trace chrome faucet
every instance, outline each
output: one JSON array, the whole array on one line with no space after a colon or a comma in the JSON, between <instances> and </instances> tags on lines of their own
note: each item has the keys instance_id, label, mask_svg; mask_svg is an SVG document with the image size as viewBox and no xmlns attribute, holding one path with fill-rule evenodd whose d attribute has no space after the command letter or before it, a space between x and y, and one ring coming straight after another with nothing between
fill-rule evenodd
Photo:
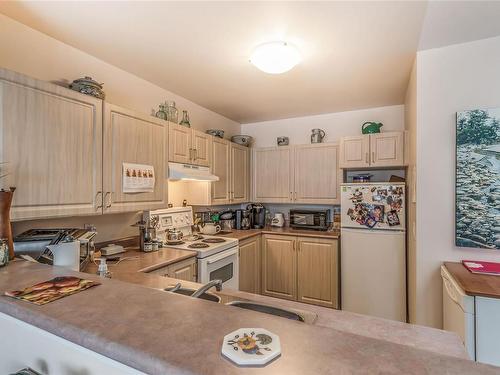
<instances>
[{"instance_id":1,"label":"chrome faucet","mask_svg":"<svg viewBox=\"0 0 500 375\"><path fill-rule=\"evenodd\" d=\"M192 294L191 297L198 298L206 292L211 288L215 286L215 287L217 291L221 291L222 289L222 280L218 279L216 279L209 282L201 287Z\"/></svg>"}]
</instances>

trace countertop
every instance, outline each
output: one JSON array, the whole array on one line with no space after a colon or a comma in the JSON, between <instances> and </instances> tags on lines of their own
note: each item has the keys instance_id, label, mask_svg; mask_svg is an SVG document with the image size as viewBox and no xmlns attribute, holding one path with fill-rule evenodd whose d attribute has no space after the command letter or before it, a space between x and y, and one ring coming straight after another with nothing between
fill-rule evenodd
<instances>
[{"instance_id":1,"label":"countertop","mask_svg":"<svg viewBox=\"0 0 500 375\"><path fill-rule=\"evenodd\" d=\"M462 263L454 262L445 262L444 264L446 268L464 291L467 295L474 296L480 296L492 298L500 298L500 276L475 274L466 269Z\"/></svg>"},{"instance_id":2,"label":"countertop","mask_svg":"<svg viewBox=\"0 0 500 375\"><path fill-rule=\"evenodd\" d=\"M142 252L136 247L125 248L126 253L116 254L122 259L117 265L112 261L108 261L108 267L109 271L113 272L117 270L122 273L126 273L137 272L146 273L186 259L196 257L196 251L183 250L170 248L163 248L159 251L149 252ZM86 267L85 272L96 273L97 269L97 265L91 262Z\"/></svg>"},{"instance_id":3,"label":"countertop","mask_svg":"<svg viewBox=\"0 0 500 375\"><path fill-rule=\"evenodd\" d=\"M323 238L332 239L336 239L340 238L340 231L336 230L322 231L302 229L296 229L288 227L266 227L262 229L258 229L240 230L233 229L231 233L220 235L222 234L218 234L218 236L228 237L235 238L241 241L254 236L262 234L272 234L287 235L307 237Z\"/></svg>"},{"instance_id":4,"label":"countertop","mask_svg":"<svg viewBox=\"0 0 500 375\"><path fill-rule=\"evenodd\" d=\"M115 279L104 279L91 274L73 272L59 267L54 267L23 261L15 261L0 270L0 293L25 287L57 276L72 275L100 281L102 285L42 306L32 304L4 296L0 296L0 311L148 374L316 374L375 374L499 374L499 368L455 357L392 342L323 326L307 324L202 300L173 294ZM240 327L262 327L281 336L282 356L263 368L239 368L220 355L222 336ZM341 326L342 319L347 319L345 325L355 325L365 319L376 319L374 330L385 331L387 337L393 335L395 325L381 319L362 317L334 310L329 318L331 326ZM451 334L440 333L434 336L425 330L419 333L435 341L435 346L452 344ZM406 331L415 333L408 336L411 342L418 330L410 327ZM146 279L159 280L157 276L142 274ZM439 342L446 335L446 340Z\"/></svg>"}]
</instances>

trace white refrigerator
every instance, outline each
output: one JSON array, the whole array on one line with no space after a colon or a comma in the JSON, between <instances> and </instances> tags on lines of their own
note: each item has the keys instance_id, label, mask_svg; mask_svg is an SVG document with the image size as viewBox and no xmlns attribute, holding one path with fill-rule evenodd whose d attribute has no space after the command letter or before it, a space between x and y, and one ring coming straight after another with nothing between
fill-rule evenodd
<instances>
[{"instance_id":1,"label":"white refrigerator","mask_svg":"<svg viewBox=\"0 0 500 375\"><path fill-rule=\"evenodd\" d=\"M401 183L356 183L341 185L341 306L343 310L405 322L407 317L406 300L406 229L405 206L405 185Z\"/></svg>"}]
</instances>

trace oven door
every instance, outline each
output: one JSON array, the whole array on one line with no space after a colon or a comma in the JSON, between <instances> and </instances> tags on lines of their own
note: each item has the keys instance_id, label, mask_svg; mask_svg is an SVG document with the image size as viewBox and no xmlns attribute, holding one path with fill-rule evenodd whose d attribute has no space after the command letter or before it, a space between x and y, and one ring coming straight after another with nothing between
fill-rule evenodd
<instances>
[{"instance_id":1,"label":"oven door","mask_svg":"<svg viewBox=\"0 0 500 375\"><path fill-rule=\"evenodd\" d=\"M234 247L203 259L198 259L198 282L204 284L215 279L219 279L223 281L223 287L238 290L239 286L239 269L238 246Z\"/></svg>"}]
</instances>

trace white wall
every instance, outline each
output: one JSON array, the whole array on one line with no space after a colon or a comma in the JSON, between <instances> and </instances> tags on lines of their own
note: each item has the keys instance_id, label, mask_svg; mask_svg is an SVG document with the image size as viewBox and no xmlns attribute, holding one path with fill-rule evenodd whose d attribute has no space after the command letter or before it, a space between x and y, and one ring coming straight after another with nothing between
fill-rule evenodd
<instances>
[{"instance_id":1,"label":"white wall","mask_svg":"<svg viewBox=\"0 0 500 375\"><path fill-rule=\"evenodd\" d=\"M404 105L396 105L352 111L325 114L254 123L242 124L241 130L243 134L251 135L255 138L253 147L265 147L276 146L276 138L279 136L288 136L290 139L290 144L306 144L310 142L311 129L316 128L322 129L327 133L324 142L338 142L341 136L356 135L361 134L361 127L364 122L371 121L382 122L384 125L381 131L395 131L404 129Z\"/></svg>"},{"instance_id":2,"label":"white wall","mask_svg":"<svg viewBox=\"0 0 500 375\"><path fill-rule=\"evenodd\" d=\"M149 114L153 107L158 108L158 104L166 100L175 100L178 110L188 109L192 126L201 130L212 128L224 129L229 137L240 132L240 124L211 111L140 78L96 58L0 14L0 67L19 72L38 79L60 83L68 83L85 75L90 75L99 82L103 82L107 102ZM15 234L33 227L81 226L85 223L94 223L99 231L97 241L109 240L137 234L137 229L129 226L139 219L138 213L128 213L102 216L69 218L49 220L43 220L15 223L13 229ZM158 48L165 47L160 42ZM167 63L164 69L168 69Z\"/></svg>"},{"instance_id":3,"label":"white wall","mask_svg":"<svg viewBox=\"0 0 500 375\"><path fill-rule=\"evenodd\" d=\"M439 268L443 261L458 261L465 259L500 261L500 251L479 249L459 248L454 245L455 185L455 120L456 112L469 109L500 107L500 36L479 41L419 52L417 56L417 156L417 231L416 278L417 283L416 310L416 323L442 328L442 292Z\"/></svg>"}]
</instances>

